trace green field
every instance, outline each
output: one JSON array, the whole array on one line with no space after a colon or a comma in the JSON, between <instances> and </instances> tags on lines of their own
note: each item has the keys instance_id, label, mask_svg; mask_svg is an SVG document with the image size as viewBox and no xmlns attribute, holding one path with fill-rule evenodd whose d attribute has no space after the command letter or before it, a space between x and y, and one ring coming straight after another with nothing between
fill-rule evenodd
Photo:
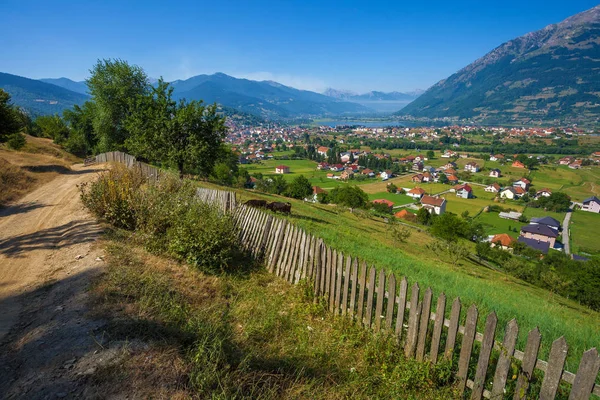
<instances>
[{"instance_id":1,"label":"green field","mask_svg":"<svg viewBox=\"0 0 600 400\"><path fill-rule=\"evenodd\" d=\"M394 272L398 276L407 276L411 284L416 281L422 288L431 287L436 295L443 291L450 299L460 295L464 312L471 303L477 304L481 317L494 310L499 318L499 329L503 329L504 324L512 318L518 319L520 328L519 348L524 349L527 332L537 325L543 334L542 355L547 356L552 340L564 335L570 346L567 369L573 371L577 369L579 359L583 351L600 345L600 313L592 311L574 302L512 277L463 260L455 267L442 256L432 253L426 246L432 239L427 233L414 230L406 243L395 241L389 234L387 225L379 218L371 219L360 215L344 212L331 205L315 205L289 199L284 200L292 202L292 215L288 218L309 232L324 239L325 243L349 255L358 256L367 262ZM279 196L261 194L239 190L242 200L250 198L279 199ZM483 329L485 318L479 319L479 328Z\"/></svg>"},{"instance_id":2,"label":"green field","mask_svg":"<svg viewBox=\"0 0 600 400\"><path fill-rule=\"evenodd\" d=\"M562 226L566 213L559 213L548 211L543 210L545 209L527 207L524 212L524 214L528 219L549 216L555 219L560 222Z\"/></svg>"},{"instance_id":3,"label":"green field","mask_svg":"<svg viewBox=\"0 0 600 400\"><path fill-rule=\"evenodd\" d=\"M572 247L572 252L576 254L585 253L597 255L600 255L600 214L583 211L575 211L572 215L570 225L570 230Z\"/></svg>"},{"instance_id":4,"label":"green field","mask_svg":"<svg viewBox=\"0 0 600 400\"><path fill-rule=\"evenodd\" d=\"M520 227L524 224L517 221L509 220L500 218L498 213L492 212L482 212L478 217L477 215L476 221L482 224L485 231L486 235L494 235L504 233L508 234L515 239L518 238ZM515 228L517 232L514 231Z\"/></svg>"},{"instance_id":5,"label":"green field","mask_svg":"<svg viewBox=\"0 0 600 400\"><path fill-rule=\"evenodd\" d=\"M327 178L327 174L333 172L318 170L316 161L306 160L265 160L259 163L248 164L243 166L250 174L261 173L265 176L275 176L275 166L284 165L290 167L290 173L281 175L289 182L300 175L304 175L309 180L312 185L319 186L326 190L332 189L338 186L348 184L348 183L338 180ZM348 182L353 185L364 185L375 182L376 178L363 181L352 180ZM337 176L341 172L335 172Z\"/></svg>"},{"instance_id":6,"label":"green field","mask_svg":"<svg viewBox=\"0 0 600 400\"><path fill-rule=\"evenodd\" d=\"M377 199L385 199L394 202L394 206L404 205L407 204L414 203L415 201L413 198L406 195L390 193L388 192L381 192L377 193L368 194L370 202Z\"/></svg>"}]
</instances>

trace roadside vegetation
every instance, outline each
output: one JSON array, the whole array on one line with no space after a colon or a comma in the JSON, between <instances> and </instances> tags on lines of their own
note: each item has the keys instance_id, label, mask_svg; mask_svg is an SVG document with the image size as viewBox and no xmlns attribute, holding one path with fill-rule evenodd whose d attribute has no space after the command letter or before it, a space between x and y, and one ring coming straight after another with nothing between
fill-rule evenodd
<instances>
[{"instance_id":1,"label":"roadside vegetation","mask_svg":"<svg viewBox=\"0 0 600 400\"><path fill-rule=\"evenodd\" d=\"M92 384L104 387L108 394L118 386L120 393L126 388L139 396L221 398L321 398L325 399L360 398L392 398L407 397L429 399L455 398L452 375L453 365L449 362L433 365L407 359L393 337L384 334L376 335L343 319L328 318L325 304L314 303L311 289L307 282L294 286L270 274L247 259L236 249L235 232L228 216L193 199L194 189L190 183L171 177L156 185L148 185L134 172L123 167L116 166L100 176L99 180L81 188L83 201L94 214L111 224L105 245L108 264L107 272L94 284L95 312L110 322L106 332L110 341L129 341L132 345L121 362L107 367L97 375Z\"/></svg>"}]
</instances>

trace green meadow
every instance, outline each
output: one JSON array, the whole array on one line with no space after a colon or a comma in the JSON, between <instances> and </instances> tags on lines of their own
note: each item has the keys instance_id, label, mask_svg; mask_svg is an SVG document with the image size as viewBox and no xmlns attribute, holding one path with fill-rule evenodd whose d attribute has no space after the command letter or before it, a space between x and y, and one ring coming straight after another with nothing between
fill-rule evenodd
<instances>
[{"instance_id":1,"label":"green meadow","mask_svg":"<svg viewBox=\"0 0 600 400\"><path fill-rule=\"evenodd\" d=\"M405 243L394 240L388 231L388 226L379 218L366 218L364 214L344 212L335 206L312 204L285 198L292 203L292 215L287 218L307 231L323 239L325 243L349 255L358 257L366 262L408 278L410 283L418 282L421 288L432 287L436 296L443 291L450 299L460 295L463 306L463 315L470 304L476 304L480 310L479 328L481 333L487 313L496 311L500 321L499 329L504 329L504 324L513 318L517 319L520 327L519 348L524 349L527 332L538 325L543 335L542 354L546 359L553 340L564 335L570 346L567 369L576 371L582 351L600 346L600 313L592 311L568 299L556 295L515 278L464 260L454 266L444 255L436 254L429 250L427 245L432 239L427 233L413 230L410 237ZM244 190L237 190L242 199L263 198L272 201L281 197ZM472 248L473 244L464 242Z\"/></svg>"}]
</instances>

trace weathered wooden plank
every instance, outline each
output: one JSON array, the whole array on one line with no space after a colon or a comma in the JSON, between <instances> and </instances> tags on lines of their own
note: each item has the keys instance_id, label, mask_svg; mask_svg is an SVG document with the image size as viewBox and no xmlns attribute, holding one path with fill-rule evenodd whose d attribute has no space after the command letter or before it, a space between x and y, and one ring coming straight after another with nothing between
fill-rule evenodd
<instances>
[{"instance_id":1,"label":"weathered wooden plank","mask_svg":"<svg viewBox=\"0 0 600 400\"><path fill-rule=\"evenodd\" d=\"M309 235L308 240L308 257L306 271L306 275L302 277L305 277L314 282L315 274L315 249L316 243L314 235Z\"/></svg>"},{"instance_id":2,"label":"weathered wooden plank","mask_svg":"<svg viewBox=\"0 0 600 400\"><path fill-rule=\"evenodd\" d=\"M514 400L521 400L526 398L527 392L529 387L529 383L532 379L535 366L537 361L537 357L541 341L541 335L537 327L529 332L526 346L520 372L515 390Z\"/></svg>"},{"instance_id":3,"label":"weathered wooden plank","mask_svg":"<svg viewBox=\"0 0 600 400\"><path fill-rule=\"evenodd\" d=\"M555 340L552 345L548 361L548 366L544 376L539 396L540 400L547 400L554 399L559 385L565 361L567 356L568 346L565 338L561 336L561 337Z\"/></svg>"},{"instance_id":4,"label":"weathered wooden plank","mask_svg":"<svg viewBox=\"0 0 600 400\"><path fill-rule=\"evenodd\" d=\"M350 303L350 307L349 312L352 319L356 312L356 297L358 285L358 262L357 258L354 258L352 263L351 270L351 284Z\"/></svg>"},{"instance_id":5,"label":"weathered wooden plank","mask_svg":"<svg viewBox=\"0 0 600 400\"><path fill-rule=\"evenodd\" d=\"M293 279L297 261L299 242L300 229L297 227L295 227L293 235L290 249L291 253L286 268L286 274L285 278L288 282L293 283Z\"/></svg>"},{"instance_id":6,"label":"weathered wooden plank","mask_svg":"<svg viewBox=\"0 0 600 400\"><path fill-rule=\"evenodd\" d=\"M331 275L332 267L332 258L333 254L332 249L328 246L326 246L326 250L325 271L326 276L325 289L325 300L327 304L329 304L331 291L331 287L332 273Z\"/></svg>"},{"instance_id":7,"label":"weathered wooden plank","mask_svg":"<svg viewBox=\"0 0 600 400\"><path fill-rule=\"evenodd\" d=\"M596 377L600 369L600 358L596 348L592 348L584 353L580 362L578 370L570 393L569 400L588 399L591 395Z\"/></svg>"},{"instance_id":8,"label":"weathered wooden plank","mask_svg":"<svg viewBox=\"0 0 600 400\"><path fill-rule=\"evenodd\" d=\"M270 265L272 252L275 243L276 238L279 232L279 226L282 220L277 218L272 219L272 223L267 241L265 245L264 258L264 262L267 267L271 266ZM235 208L234 210L231 212L235 212Z\"/></svg>"},{"instance_id":9,"label":"weathered wooden plank","mask_svg":"<svg viewBox=\"0 0 600 400\"><path fill-rule=\"evenodd\" d=\"M466 386L467 376L469 363L471 356L476 330L478 315L477 306L473 305L468 310L467 315L459 360L457 376L459 381L458 386L458 390L461 395L463 394Z\"/></svg>"},{"instance_id":10,"label":"weathered wooden plank","mask_svg":"<svg viewBox=\"0 0 600 400\"><path fill-rule=\"evenodd\" d=\"M393 319L393 315L395 307L396 301L396 280L395 276L392 272L388 277L387 292L388 292L387 307L386 312L385 323L384 327L387 331L391 331L392 327Z\"/></svg>"},{"instance_id":11,"label":"weathered wooden plank","mask_svg":"<svg viewBox=\"0 0 600 400\"><path fill-rule=\"evenodd\" d=\"M444 325L446 302L446 295L442 292L439 296L437 302L435 320L432 336L432 339L430 351L430 359L433 364L437 363L441 338L442 330Z\"/></svg>"},{"instance_id":12,"label":"weathered wooden plank","mask_svg":"<svg viewBox=\"0 0 600 400\"><path fill-rule=\"evenodd\" d=\"M282 267L281 276L286 279L289 268L291 261L294 245L294 241L296 233L297 227L291 224L290 223L291 227L285 249L285 254L284 261Z\"/></svg>"},{"instance_id":13,"label":"weathered wooden plank","mask_svg":"<svg viewBox=\"0 0 600 400\"><path fill-rule=\"evenodd\" d=\"M256 232L253 238L251 247L253 256L258 259L260 255L260 243L264 234L265 229L267 220L270 215L266 213L260 212L259 217L256 222Z\"/></svg>"},{"instance_id":14,"label":"weathered wooden plank","mask_svg":"<svg viewBox=\"0 0 600 400\"><path fill-rule=\"evenodd\" d=\"M287 274L286 278L290 283L294 283L293 280L295 276L295 270L296 272L298 258L300 247L300 236L302 232L300 228L296 227L291 250L292 252L288 266Z\"/></svg>"},{"instance_id":15,"label":"weathered wooden plank","mask_svg":"<svg viewBox=\"0 0 600 400\"><path fill-rule=\"evenodd\" d=\"M348 306L349 286L351 278L351 270L352 260L351 256L347 256L345 269L344 274L344 279L343 294L341 306L341 311L343 316L346 316L348 313Z\"/></svg>"},{"instance_id":16,"label":"weathered wooden plank","mask_svg":"<svg viewBox=\"0 0 600 400\"><path fill-rule=\"evenodd\" d=\"M273 268L275 263L275 255L281 247L281 239L283 234L284 224L285 224L284 220L277 219L276 225L273 229L273 235L272 237L267 260L267 264L270 272L273 272Z\"/></svg>"},{"instance_id":17,"label":"weathered wooden plank","mask_svg":"<svg viewBox=\"0 0 600 400\"><path fill-rule=\"evenodd\" d=\"M269 265L269 269L271 272L275 271L277 265L280 257L281 251L283 245L285 232L288 224L286 220L282 220L278 228L278 232L276 236Z\"/></svg>"},{"instance_id":18,"label":"weathered wooden plank","mask_svg":"<svg viewBox=\"0 0 600 400\"><path fill-rule=\"evenodd\" d=\"M337 268L337 250L333 249L331 256L331 262L329 263L330 275L329 299L329 311L332 312L334 311L335 301L335 290L336 286Z\"/></svg>"},{"instance_id":19,"label":"weathered wooden plank","mask_svg":"<svg viewBox=\"0 0 600 400\"><path fill-rule=\"evenodd\" d=\"M385 295L385 283L386 275L384 270L382 269L379 273L378 283L376 291L377 300L376 298L375 316L374 314L375 322L375 330L376 332L380 331L381 327L381 323L383 318L383 310Z\"/></svg>"},{"instance_id":20,"label":"weathered wooden plank","mask_svg":"<svg viewBox=\"0 0 600 400\"><path fill-rule=\"evenodd\" d=\"M409 315L407 337L405 345L405 356L413 358L416 350L417 341L419 318L419 291L420 291L418 283L415 282L411 289L411 295Z\"/></svg>"},{"instance_id":21,"label":"weathered wooden plank","mask_svg":"<svg viewBox=\"0 0 600 400\"><path fill-rule=\"evenodd\" d=\"M294 276L294 283L297 283L302 275L302 271L304 267L304 264L306 256L305 250L306 244L306 232L302 229L299 239L299 246L297 266Z\"/></svg>"},{"instance_id":22,"label":"weathered wooden plank","mask_svg":"<svg viewBox=\"0 0 600 400\"><path fill-rule=\"evenodd\" d=\"M313 276L312 278L314 282L314 289L315 303L321 295L321 287L320 283L322 274L321 273L321 264L322 242L320 239L315 241L313 249L314 253L314 263L313 261L314 269Z\"/></svg>"},{"instance_id":23,"label":"weathered wooden plank","mask_svg":"<svg viewBox=\"0 0 600 400\"><path fill-rule=\"evenodd\" d=\"M248 238L249 238L252 231L251 228L253 222L256 214L257 210L253 208L249 208L247 218L246 218L244 226L242 228L242 233L241 242L244 250L248 249L247 248L248 242Z\"/></svg>"},{"instance_id":24,"label":"weathered wooden plank","mask_svg":"<svg viewBox=\"0 0 600 400\"><path fill-rule=\"evenodd\" d=\"M425 292L423 300L419 325L418 339L417 344L416 357L418 361L422 361L424 359L427 334L430 318L431 311L432 295L432 291L429 287Z\"/></svg>"},{"instance_id":25,"label":"weathered wooden plank","mask_svg":"<svg viewBox=\"0 0 600 400\"><path fill-rule=\"evenodd\" d=\"M458 330L459 326L459 322L461 309L461 304L460 299L458 296L453 302L451 309L450 323L449 324L448 331L445 348L445 359L451 359L453 354Z\"/></svg>"},{"instance_id":26,"label":"weathered wooden plank","mask_svg":"<svg viewBox=\"0 0 600 400\"><path fill-rule=\"evenodd\" d=\"M265 248L267 247L268 239L271 232L271 228L273 223L273 216L269 215L266 220L265 224L265 228L263 233L262 236L258 251L258 258L262 260L263 256L265 252Z\"/></svg>"},{"instance_id":27,"label":"weathered wooden plank","mask_svg":"<svg viewBox=\"0 0 600 400\"><path fill-rule=\"evenodd\" d=\"M518 325L516 320L513 319L507 324L501 349L494 376L491 397L499 399L503 397L511 362L514 352L518 335Z\"/></svg>"},{"instance_id":28,"label":"weathered wooden plank","mask_svg":"<svg viewBox=\"0 0 600 400\"><path fill-rule=\"evenodd\" d=\"M283 274L285 264L287 259L289 255L289 245L291 241L291 233L294 226L290 223L286 224L286 229L284 233L284 237L280 255L278 259L277 268L277 276L282 276Z\"/></svg>"},{"instance_id":29,"label":"weathered wooden plank","mask_svg":"<svg viewBox=\"0 0 600 400\"><path fill-rule=\"evenodd\" d=\"M494 343L496 326L497 324L497 317L494 311L487 317L484 331L482 344L481 346L474 381L474 386L471 395L471 399L475 400L479 400L482 398L485 384L486 375L492 350Z\"/></svg>"},{"instance_id":30,"label":"weathered wooden plank","mask_svg":"<svg viewBox=\"0 0 600 400\"><path fill-rule=\"evenodd\" d=\"M296 277L296 282L307 277L307 267L309 262L310 256L310 237L304 230L303 232L301 244L301 250L298 273Z\"/></svg>"},{"instance_id":31,"label":"weathered wooden plank","mask_svg":"<svg viewBox=\"0 0 600 400\"><path fill-rule=\"evenodd\" d=\"M367 265L365 261L363 261L361 266L360 275L358 283L358 301L357 318L359 323L363 324L364 306L365 285L366 283Z\"/></svg>"},{"instance_id":32,"label":"weathered wooden plank","mask_svg":"<svg viewBox=\"0 0 600 400\"><path fill-rule=\"evenodd\" d=\"M337 265L336 272L337 270L336 286L335 305L334 303L335 311L335 315L339 315L341 311L340 312L341 300L341 295L343 280L343 262L344 258L342 253L340 252L337 259Z\"/></svg>"},{"instance_id":33,"label":"weathered wooden plank","mask_svg":"<svg viewBox=\"0 0 600 400\"><path fill-rule=\"evenodd\" d=\"M373 310L373 306L375 294L376 269L372 266L370 269L367 287L367 297L364 326L371 327L372 322Z\"/></svg>"},{"instance_id":34,"label":"weathered wooden plank","mask_svg":"<svg viewBox=\"0 0 600 400\"><path fill-rule=\"evenodd\" d=\"M395 333L398 341L399 343L402 337L404 320L405 316L406 302L407 298L408 284L406 277L403 277L400 283L400 287L399 291L397 312L396 319Z\"/></svg>"},{"instance_id":35,"label":"weathered wooden plank","mask_svg":"<svg viewBox=\"0 0 600 400\"><path fill-rule=\"evenodd\" d=\"M326 264L327 252L326 247L323 242L322 239L319 239L320 249L320 264L319 266L321 271L320 282L320 296L324 297L325 295L326 279Z\"/></svg>"}]
</instances>

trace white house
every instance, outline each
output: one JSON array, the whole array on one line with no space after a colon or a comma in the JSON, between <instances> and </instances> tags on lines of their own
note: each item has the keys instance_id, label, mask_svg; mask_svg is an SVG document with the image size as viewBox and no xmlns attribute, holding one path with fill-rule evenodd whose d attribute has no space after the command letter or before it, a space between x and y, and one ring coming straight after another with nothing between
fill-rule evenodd
<instances>
[{"instance_id":1,"label":"white house","mask_svg":"<svg viewBox=\"0 0 600 400\"><path fill-rule=\"evenodd\" d=\"M446 199L442 198L425 195L421 199L421 203L425 209L427 209L430 213L434 213L440 215L444 213L446 209Z\"/></svg>"},{"instance_id":2,"label":"white house","mask_svg":"<svg viewBox=\"0 0 600 400\"><path fill-rule=\"evenodd\" d=\"M458 197L465 198L465 199L472 198L473 196L473 192L471 186L467 184L463 184L455 188L457 198Z\"/></svg>"},{"instance_id":3,"label":"white house","mask_svg":"<svg viewBox=\"0 0 600 400\"><path fill-rule=\"evenodd\" d=\"M500 193L500 197L513 200L511 199L516 199L521 197L522 196L526 193L524 189L519 186L515 186L517 187L510 187L506 188L501 192Z\"/></svg>"},{"instance_id":4,"label":"white house","mask_svg":"<svg viewBox=\"0 0 600 400\"><path fill-rule=\"evenodd\" d=\"M492 169L489 174L490 177L498 178L501 177L501 171L498 169Z\"/></svg>"},{"instance_id":5,"label":"white house","mask_svg":"<svg viewBox=\"0 0 600 400\"><path fill-rule=\"evenodd\" d=\"M470 162L465 165L464 170L470 172L475 173L479 172L480 168L478 164L474 162Z\"/></svg>"},{"instance_id":6,"label":"white house","mask_svg":"<svg viewBox=\"0 0 600 400\"><path fill-rule=\"evenodd\" d=\"M406 194L414 199L421 199L426 193L427 192L423 189L418 187L416 187L406 192Z\"/></svg>"},{"instance_id":7,"label":"white house","mask_svg":"<svg viewBox=\"0 0 600 400\"><path fill-rule=\"evenodd\" d=\"M489 159L491 161L501 161L499 160L504 159L504 155L500 154L496 154L498 155L491 155Z\"/></svg>"},{"instance_id":8,"label":"white house","mask_svg":"<svg viewBox=\"0 0 600 400\"><path fill-rule=\"evenodd\" d=\"M594 196L591 197L586 199L583 202L582 210L585 211L597 213L600 213L600 199Z\"/></svg>"},{"instance_id":9,"label":"white house","mask_svg":"<svg viewBox=\"0 0 600 400\"><path fill-rule=\"evenodd\" d=\"M380 173L380 175L381 179L385 181L386 180L387 180L393 176L392 172L389 170L387 170Z\"/></svg>"},{"instance_id":10,"label":"white house","mask_svg":"<svg viewBox=\"0 0 600 400\"><path fill-rule=\"evenodd\" d=\"M280 165L276 167L275 172L277 174L286 174L290 173L290 169L289 166L281 165Z\"/></svg>"},{"instance_id":11,"label":"white house","mask_svg":"<svg viewBox=\"0 0 600 400\"><path fill-rule=\"evenodd\" d=\"M525 178L523 178L513 183L513 186L516 187L520 187L524 190L527 191L531 183L532 182Z\"/></svg>"},{"instance_id":12,"label":"white house","mask_svg":"<svg viewBox=\"0 0 600 400\"><path fill-rule=\"evenodd\" d=\"M486 192L494 193L498 193L501 189L500 185L498 183L494 183L489 185L484 189Z\"/></svg>"}]
</instances>

